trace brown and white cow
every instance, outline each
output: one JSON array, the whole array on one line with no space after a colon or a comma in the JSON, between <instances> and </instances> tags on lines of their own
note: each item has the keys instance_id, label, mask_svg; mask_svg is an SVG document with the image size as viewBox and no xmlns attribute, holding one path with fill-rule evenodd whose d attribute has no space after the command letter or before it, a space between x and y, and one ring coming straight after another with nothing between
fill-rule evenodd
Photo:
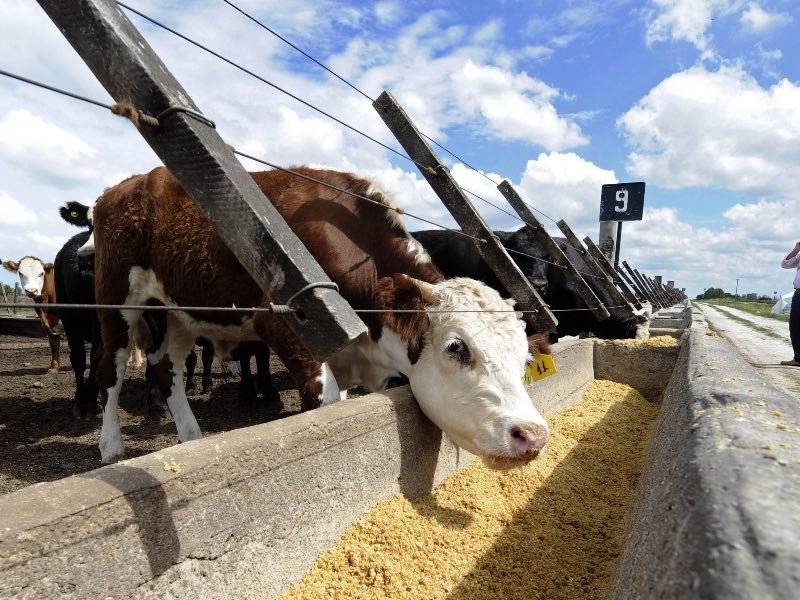
<instances>
[{"instance_id":1,"label":"brown and white cow","mask_svg":"<svg viewBox=\"0 0 800 600\"><path fill-rule=\"evenodd\" d=\"M25 294L35 302L35 311L47 335L51 352L51 363L48 372L57 372L59 368L60 330L58 312L54 309L45 308L45 305L55 303L56 299L54 271L54 265L43 261L33 256L26 256L17 261L6 260L1 263L5 269L19 275L22 288Z\"/></svg>"},{"instance_id":2,"label":"brown and white cow","mask_svg":"<svg viewBox=\"0 0 800 600\"><path fill-rule=\"evenodd\" d=\"M477 281L464 278L445 280L422 249L409 235L390 200L366 180L344 172L298 168L301 173L357 195L370 196L376 204L281 171L255 172L252 176L354 309L377 309L381 312L362 314L369 330L324 364L315 360L281 317L269 314L167 312L165 340L149 358L171 366L161 379L181 442L202 437L181 385L183 361L199 335L222 345L262 339L281 357L299 389L304 411L339 400L348 388L361 383L374 391L384 389L391 378L405 374L424 413L458 444L498 468L510 468L535 458L548 440L548 427L531 402L522 382L526 361L531 359L523 321L497 292ZM166 168L158 168L145 175L135 176L106 191L93 208L97 303L142 305L155 303L194 306L265 306L270 301L213 229L209 221ZM117 418L117 405L127 357L129 329L140 321L141 310L99 311L104 349L97 375L104 409L100 448L104 464L121 458L125 451Z\"/></svg>"}]
</instances>

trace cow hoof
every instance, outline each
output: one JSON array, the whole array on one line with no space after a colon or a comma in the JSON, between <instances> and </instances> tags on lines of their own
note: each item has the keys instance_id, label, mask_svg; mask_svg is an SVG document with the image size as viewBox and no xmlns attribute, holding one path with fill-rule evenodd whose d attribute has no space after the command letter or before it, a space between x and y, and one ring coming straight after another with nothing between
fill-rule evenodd
<instances>
[{"instance_id":1,"label":"cow hoof","mask_svg":"<svg viewBox=\"0 0 800 600\"><path fill-rule=\"evenodd\" d=\"M95 417L97 413L97 407L85 408L87 407L82 407L77 403L73 403L71 411L73 416L76 420L81 421L89 420Z\"/></svg>"},{"instance_id":2,"label":"cow hoof","mask_svg":"<svg viewBox=\"0 0 800 600\"><path fill-rule=\"evenodd\" d=\"M265 390L261 392L265 403L269 405L282 404L279 392L273 387L269 387Z\"/></svg>"},{"instance_id":3,"label":"cow hoof","mask_svg":"<svg viewBox=\"0 0 800 600\"><path fill-rule=\"evenodd\" d=\"M187 396L194 395L196 394L197 390L196 385L192 382L191 384L187 383L185 387L185 392Z\"/></svg>"},{"instance_id":4,"label":"cow hoof","mask_svg":"<svg viewBox=\"0 0 800 600\"><path fill-rule=\"evenodd\" d=\"M160 421L165 418L168 408L167 404L162 400L154 400L149 404L148 409L148 419L155 421Z\"/></svg>"},{"instance_id":5,"label":"cow hoof","mask_svg":"<svg viewBox=\"0 0 800 600\"><path fill-rule=\"evenodd\" d=\"M101 456L101 463L105 465L115 463L123 459L124 457L124 447L121 438L115 439L104 439L101 433L101 439L99 445Z\"/></svg>"}]
</instances>

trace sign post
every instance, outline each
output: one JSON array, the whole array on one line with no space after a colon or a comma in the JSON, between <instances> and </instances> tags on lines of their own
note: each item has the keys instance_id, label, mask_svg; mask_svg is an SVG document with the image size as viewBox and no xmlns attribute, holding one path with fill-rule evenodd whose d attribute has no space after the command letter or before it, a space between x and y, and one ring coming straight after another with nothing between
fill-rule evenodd
<instances>
[{"instance_id":1,"label":"sign post","mask_svg":"<svg viewBox=\"0 0 800 600\"><path fill-rule=\"evenodd\" d=\"M618 267L621 239L622 221L642 220L645 189L645 182L632 182L628 183L608 184L602 186L601 191L600 216L601 228L601 238L604 228L604 222L617 221L616 241L614 251L614 267Z\"/></svg>"}]
</instances>

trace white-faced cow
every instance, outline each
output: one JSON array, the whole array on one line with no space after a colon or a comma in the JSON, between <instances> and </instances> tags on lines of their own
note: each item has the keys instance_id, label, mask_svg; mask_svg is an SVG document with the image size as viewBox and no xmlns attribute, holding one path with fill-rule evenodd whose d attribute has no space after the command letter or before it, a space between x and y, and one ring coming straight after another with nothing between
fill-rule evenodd
<instances>
[{"instance_id":1,"label":"white-faced cow","mask_svg":"<svg viewBox=\"0 0 800 600\"><path fill-rule=\"evenodd\" d=\"M583 278L598 298L609 309L610 317L600 321L588 310L571 281L563 270L553 263L547 252L537 240L531 228L527 225L519 230L511 232L499 231L494 232L504 246L511 251L510 256L550 308L558 311L557 336L572 336L588 332L605 339L637 338L642 339L649 337L649 320L647 314L633 314L619 304L590 272L589 268L575 249L563 237L554 240L579 272L590 274ZM507 297L508 292L481 257L471 239L452 231L444 230L426 230L412 233L430 255L432 260L446 277L466 276L481 280Z\"/></svg>"},{"instance_id":2,"label":"white-faced cow","mask_svg":"<svg viewBox=\"0 0 800 600\"><path fill-rule=\"evenodd\" d=\"M341 399L345 389L361 383L373 390L383 389L394 376L405 375L422 410L459 445L500 469L533 460L548 439L548 427L533 405L522 382L526 361L531 359L522 319L496 291L477 281L464 278L445 280L408 233L388 198L367 181L348 173L300 168L302 174L354 194L371 197L373 203L282 171L252 172L252 176L354 309L377 310L362 315L369 330L324 364L315 360L282 317L264 311L256 314L169 311L165 339L153 358L165 357L172 367L169 376L160 375L181 442L202 436L187 402L181 382L183 360L199 335L224 345L259 339L268 344L283 361L298 387L304 411ZM102 304L211 306L267 306L269 300L213 229L210 222L166 168L158 168L145 175L135 176L106 191L93 209L97 301ZM117 406L127 355L129 329L141 317L141 310L100 311L103 351L97 374L104 410L100 446L103 463L122 458L124 447L117 419Z\"/></svg>"},{"instance_id":3,"label":"white-faced cow","mask_svg":"<svg viewBox=\"0 0 800 600\"><path fill-rule=\"evenodd\" d=\"M6 260L1 263L6 270L19 275L21 286L25 295L33 300L35 304L35 311L47 335L51 352L51 362L48 372L57 372L59 368L60 335L59 314L55 309L47 308L47 304L57 303L54 276L54 265L43 261L33 256L25 256L18 261Z\"/></svg>"}]
</instances>

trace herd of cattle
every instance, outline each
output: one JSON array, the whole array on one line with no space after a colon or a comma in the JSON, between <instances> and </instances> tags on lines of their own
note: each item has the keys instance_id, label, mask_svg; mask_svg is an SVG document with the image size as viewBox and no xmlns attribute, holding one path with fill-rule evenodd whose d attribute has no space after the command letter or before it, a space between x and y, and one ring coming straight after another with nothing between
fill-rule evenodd
<instances>
[{"instance_id":1,"label":"herd of cattle","mask_svg":"<svg viewBox=\"0 0 800 600\"><path fill-rule=\"evenodd\" d=\"M125 455L117 414L120 389L132 349L142 348L146 353L150 411L171 411L181 442L202 437L186 396L194 390L195 344L202 345L204 391L209 385L213 355L238 363L242 373L240 396L252 403L257 389L249 370L252 355L257 359L258 387L266 401L280 401L269 377L269 349L279 356L298 388L303 411L336 401L355 385L383 391L394 378L405 377L424 413L456 443L496 468L510 468L534 459L549 439L547 424L531 403L522 381L525 369L535 353L549 352L548 336L530 332L505 291L467 238L450 231L408 232L390 198L365 179L340 171L297 168L309 180L278 170L250 174L354 309L368 309L361 315L369 330L325 363L318 362L280 316L270 313L141 310L52 310L46 304L175 305L211 307L269 306L268 298L214 230L211 223L168 170L160 166L147 174L134 176L105 191L90 208L74 201L59 209L64 220L84 229L65 243L51 265L31 256L1 264L19 275L24 292L33 299L51 344L51 370L58 370L60 323L69 346L76 385L73 411L77 417L93 416L102 406L101 462L112 463ZM550 308L561 311L585 307L562 270L554 267L527 227L515 232L495 232ZM558 313L558 328L549 339L589 332L601 338L647 337L648 315L617 310L605 289L588 278L587 282L612 315L601 321L585 310ZM562 240L556 240L579 271L587 271L581 258ZM88 378L85 343L90 343Z\"/></svg>"}]
</instances>

